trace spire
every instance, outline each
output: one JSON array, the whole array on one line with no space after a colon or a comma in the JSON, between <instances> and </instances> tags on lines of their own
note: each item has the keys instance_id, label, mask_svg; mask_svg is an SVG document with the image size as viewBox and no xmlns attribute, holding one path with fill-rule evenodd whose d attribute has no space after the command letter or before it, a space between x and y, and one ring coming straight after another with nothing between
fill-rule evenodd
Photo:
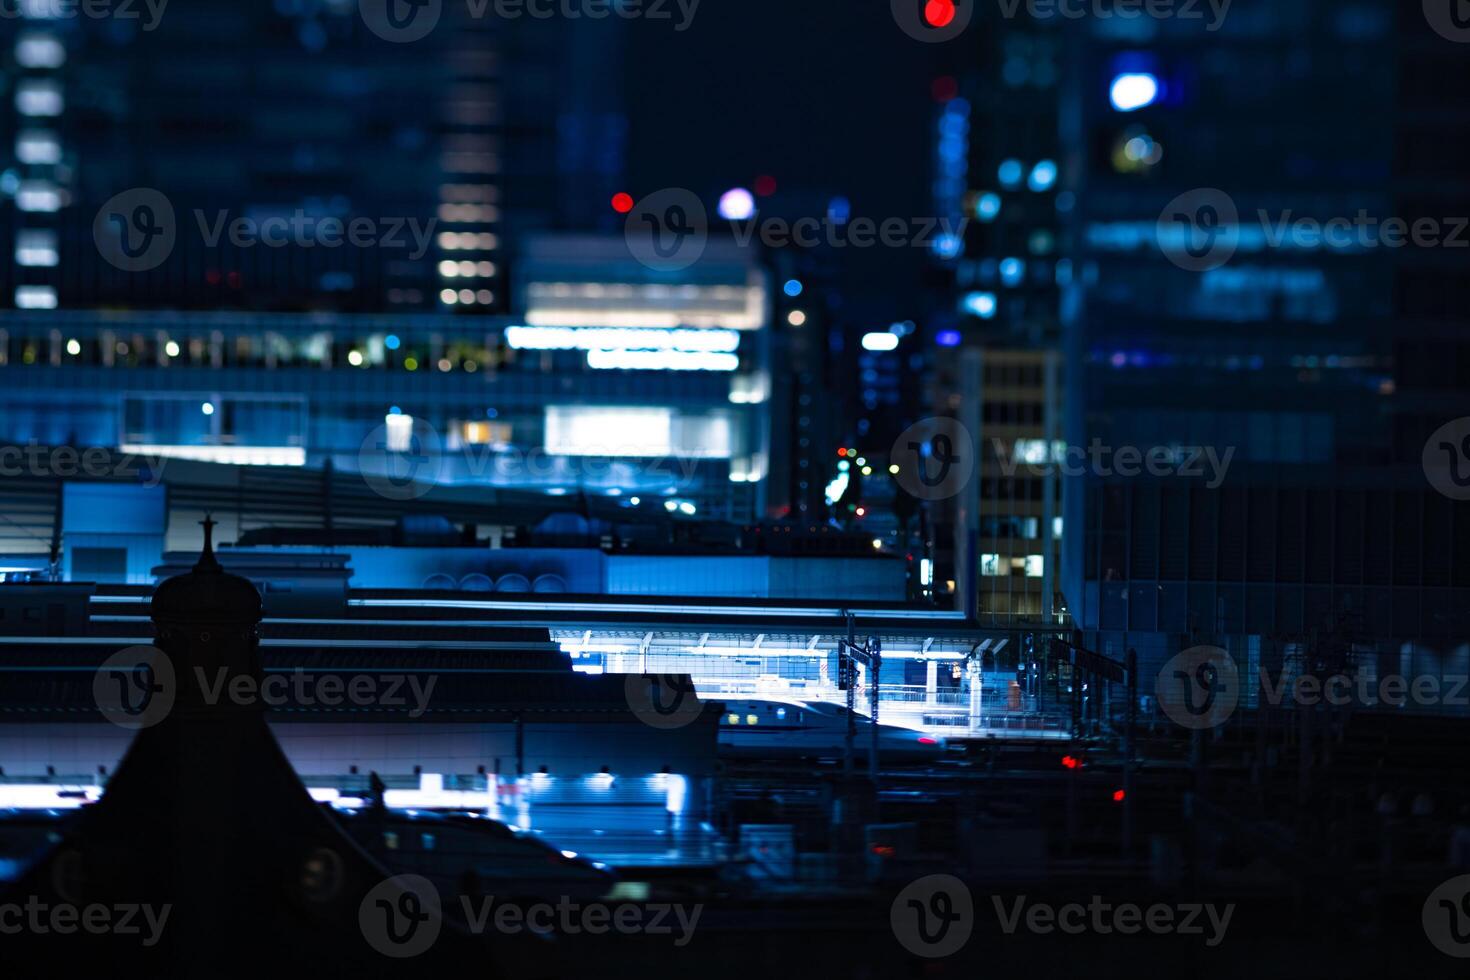
<instances>
[{"instance_id":1,"label":"spire","mask_svg":"<svg viewBox=\"0 0 1470 980\"><path fill-rule=\"evenodd\" d=\"M212 532L217 523L212 519L212 515L207 512L205 520L201 522L204 529L204 542L201 554L193 570L197 573L219 572L223 570L213 551Z\"/></svg>"}]
</instances>

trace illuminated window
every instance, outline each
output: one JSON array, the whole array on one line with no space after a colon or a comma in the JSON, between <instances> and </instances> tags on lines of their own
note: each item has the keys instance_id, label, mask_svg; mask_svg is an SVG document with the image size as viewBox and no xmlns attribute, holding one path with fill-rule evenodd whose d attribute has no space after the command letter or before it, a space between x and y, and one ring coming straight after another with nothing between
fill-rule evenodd
<instances>
[{"instance_id":1,"label":"illuminated window","mask_svg":"<svg viewBox=\"0 0 1470 980\"><path fill-rule=\"evenodd\" d=\"M1002 575L1000 560L1000 554L985 553L980 556L980 561L981 575L989 577L998 577Z\"/></svg>"}]
</instances>

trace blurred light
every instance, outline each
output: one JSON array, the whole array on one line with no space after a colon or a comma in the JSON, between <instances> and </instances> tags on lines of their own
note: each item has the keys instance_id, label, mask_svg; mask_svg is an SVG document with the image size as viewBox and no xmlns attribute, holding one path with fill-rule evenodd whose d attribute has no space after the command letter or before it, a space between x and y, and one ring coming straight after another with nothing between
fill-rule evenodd
<instances>
[{"instance_id":1,"label":"blurred light","mask_svg":"<svg viewBox=\"0 0 1470 980\"><path fill-rule=\"evenodd\" d=\"M201 412L206 416L212 416L215 412L215 408L213 404L209 402L204 402L201 406Z\"/></svg>"},{"instance_id":2,"label":"blurred light","mask_svg":"<svg viewBox=\"0 0 1470 980\"><path fill-rule=\"evenodd\" d=\"M385 417L386 441L386 448L388 452L408 453L412 447L413 417L405 414L390 414Z\"/></svg>"},{"instance_id":3,"label":"blurred light","mask_svg":"<svg viewBox=\"0 0 1470 980\"><path fill-rule=\"evenodd\" d=\"M955 330L946 330L940 332L936 337L936 342L938 346L945 347L956 347L960 345L961 341L961 334Z\"/></svg>"},{"instance_id":4,"label":"blurred light","mask_svg":"<svg viewBox=\"0 0 1470 980\"><path fill-rule=\"evenodd\" d=\"M361 352L357 350L351 350L348 354L347 358L350 365L356 367L362 366L364 360Z\"/></svg>"},{"instance_id":5,"label":"blurred light","mask_svg":"<svg viewBox=\"0 0 1470 980\"><path fill-rule=\"evenodd\" d=\"M789 313L787 318L790 325L797 327L804 325L807 319L806 314L800 310L794 310Z\"/></svg>"},{"instance_id":6,"label":"blurred light","mask_svg":"<svg viewBox=\"0 0 1470 980\"><path fill-rule=\"evenodd\" d=\"M872 545L875 550L881 550L883 546L883 542L881 538L876 538L872 540Z\"/></svg>"},{"instance_id":7,"label":"blurred light","mask_svg":"<svg viewBox=\"0 0 1470 980\"><path fill-rule=\"evenodd\" d=\"M613 196L611 203L613 208L617 213L624 214L628 213L633 209L635 202L630 194L623 192L619 192Z\"/></svg>"},{"instance_id":8,"label":"blurred light","mask_svg":"<svg viewBox=\"0 0 1470 980\"><path fill-rule=\"evenodd\" d=\"M697 509L693 503L685 501L679 504L678 508L680 513L690 516L696 515Z\"/></svg>"},{"instance_id":9,"label":"blurred light","mask_svg":"<svg viewBox=\"0 0 1470 980\"><path fill-rule=\"evenodd\" d=\"M1113 802L1122 802L1126 799L1126 794L1124 790L1118 789L1112 795Z\"/></svg>"},{"instance_id":10,"label":"blurred light","mask_svg":"<svg viewBox=\"0 0 1470 980\"><path fill-rule=\"evenodd\" d=\"M741 221L749 219L755 214L756 206L754 197L749 190L742 188L734 188L724 193L719 200L718 213L722 218L732 221Z\"/></svg>"},{"instance_id":11,"label":"blurred light","mask_svg":"<svg viewBox=\"0 0 1470 980\"><path fill-rule=\"evenodd\" d=\"M55 309L58 304L57 295L55 289L49 286L27 286L16 287L14 294L16 308L25 309Z\"/></svg>"},{"instance_id":12,"label":"blurred light","mask_svg":"<svg viewBox=\"0 0 1470 980\"><path fill-rule=\"evenodd\" d=\"M1057 178L1057 167L1054 161L1048 160L1041 160L1034 166L1028 179L1028 187L1035 192L1043 192L1053 187Z\"/></svg>"},{"instance_id":13,"label":"blurred light","mask_svg":"<svg viewBox=\"0 0 1470 980\"><path fill-rule=\"evenodd\" d=\"M179 357L181 350L180 346L176 341L170 340L165 344L165 352L168 357Z\"/></svg>"},{"instance_id":14,"label":"blurred light","mask_svg":"<svg viewBox=\"0 0 1470 980\"><path fill-rule=\"evenodd\" d=\"M69 355L76 356L81 353L81 345L79 341L75 339L68 339L66 346L66 350Z\"/></svg>"},{"instance_id":15,"label":"blurred light","mask_svg":"<svg viewBox=\"0 0 1470 980\"><path fill-rule=\"evenodd\" d=\"M385 337L384 343L385 348L391 351L395 351L399 349L401 345L401 339L396 335L390 334Z\"/></svg>"},{"instance_id":16,"label":"blurred light","mask_svg":"<svg viewBox=\"0 0 1470 980\"><path fill-rule=\"evenodd\" d=\"M689 328L594 328L517 326L506 327L505 338L511 349L613 351L631 350L654 351L661 350L731 352L738 350L741 338L736 331L712 328L703 329Z\"/></svg>"},{"instance_id":17,"label":"blurred light","mask_svg":"<svg viewBox=\"0 0 1470 980\"><path fill-rule=\"evenodd\" d=\"M1014 287L1020 285L1024 277L1025 269L1025 263L1017 258L1009 257L1002 260L999 267L1002 281L1005 285Z\"/></svg>"},{"instance_id":18,"label":"blurred light","mask_svg":"<svg viewBox=\"0 0 1470 980\"><path fill-rule=\"evenodd\" d=\"M1014 189L1018 187L1022 179L1024 171L1022 163L1018 159L1010 158L1002 161L997 170L997 177L1003 188Z\"/></svg>"},{"instance_id":19,"label":"blurred light","mask_svg":"<svg viewBox=\"0 0 1470 980\"><path fill-rule=\"evenodd\" d=\"M866 516L867 512L866 508L860 506L856 508L855 513L857 517L861 518Z\"/></svg>"},{"instance_id":20,"label":"blurred light","mask_svg":"<svg viewBox=\"0 0 1470 980\"><path fill-rule=\"evenodd\" d=\"M979 196L976 202L975 209L977 216L986 223L995 219L1001 211L1001 198L993 192L985 192Z\"/></svg>"},{"instance_id":21,"label":"blurred light","mask_svg":"<svg viewBox=\"0 0 1470 980\"><path fill-rule=\"evenodd\" d=\"M786 296L794 298L801 296L804 290L803 284L799 280L791 279L784 284L783 290Z\"/></svg>"},{"instance_id":22,"label":"blurred light","mask_svg":"<svg viewBox=\"0 0 1470 980\"><path fill-rule=\"evenodd\" d=\"M62 44L55 36L40 34L21 35L16 45L15 52L16 60L22 67L52 69L61 67L66 62L66 53Z\"/></svg>"},{"instance_id":23,"label":"blurred light","mask_svg":"<svg viewBox=\"0 0 1470 980\"><path fill-rule=\"evenodd\" d=\"M1113 107L1120 112L1136 111L1154 103L1159 96L1159 85L1156 77L1148 73L1122 73L1115 77L1110 87L1109 94Z\"/></svg>"},{"instance_id":24,"label":"blurred light","mask_svg":"<svg viewBox=\"0 0 1470 980\"><path fill-rule=\"evenodd\" d=\"M886 352L895 350L899 343L899 337L889 332L873 332L865 335L862 339L862 345L865 350L877 352Z\"/></svg>"},{"instance_id":25,"label":"blurred light","mask_svg":"<svg viewBox=\"0 0 1470 980\"><path fill-rule=\"evenodd\" d=\"M889 467L889 473L892 475L898 475L901 471L901 467L897 464L891 464Z\"/></svg>"},{"instance_id":26,"label":"blurred light","mask_svg":"<svg viewBox=\"0 0 1470 980\"><path fill-rule=\"evenodd\" d=\"M714 371L733 372L739 368L739 358L737 354L705 351L653 350L589 350L586 354L589 368L596 370Z\"/></svg>"},{"instance_id":27,"label":"blurred light","mask_svg":"<svg viewBox=\"0 0 1470 980\"><path fill-rule=\"evenodd\" d=\"M963 246L963 241L958 235L951 233L943 233L934 237L932 249L937 256L948 259L957 257L961 253Z\"/></svg>"},{"instance_id":28,"label":"blurred light","mask_svg":"<svg viewBox=\"0 0 1470 980\"><path fill-rule=\"evenodd\" d=\"M16 156L22 163L40 165L55 164L61 161L61 145L53 134L40 130L23 130L17 136L15 147Z\"/></svg>"},{"instance_id":29,"label":"blurred light","mask_svg":"<svg viewBox=\"0 0 1470 980\"><path fill-rule=\"evenodd\" d=\"M995 294L988 292L971 292L964 297L963 306L965 312L983 319L992 319L997 311L997 302ZM958 346L958 336L956 332L954 344L948 344L944 346Z\"/></svg>"},{"instance_id":30,"label":"blurred light","mask_svg":"<svg viewBox=\"0 0 1470 980\"><path fill-rule=\"evenodd\" d=\"M777 183L775 179L768 175L761 175L756 178L753 185L756 196L768 197L774 194L777 189Z\"/></svg>"},{"instance_id":31,"label":"blurred light","mask_svg":"<svg viewBox=\"0 0 1470 980\"><path fill-rule=\"evenodd\" d=\"M836 224L845 224L851 217L851 204L847 198L839 196L832 199L828 202L827 213L829 220Z\"/></svg>"},{"instance_id":32,"label":"blurred light","mask_svg":"<svg viewBox=\"0 0 1470 980\"><path fill-rule=\"evenodd\" d=\"M935 28L942 28L948 26L954 19L956 15L956 8L953 0L928 0L924 8L924 17L926 23Z\"/></svg>"},{"instance_id":33,"label":"blurred light","mask_svg":"<svg viewBox=\"0 0 1470 980\"><path fill-rule=\"evenodd\" d=\"M944 103L953 99L958 95L959 89L957 80L952 76L942 76L931 82L931 94L934 100L939 103Z\"/></svg>"}]
</instances>

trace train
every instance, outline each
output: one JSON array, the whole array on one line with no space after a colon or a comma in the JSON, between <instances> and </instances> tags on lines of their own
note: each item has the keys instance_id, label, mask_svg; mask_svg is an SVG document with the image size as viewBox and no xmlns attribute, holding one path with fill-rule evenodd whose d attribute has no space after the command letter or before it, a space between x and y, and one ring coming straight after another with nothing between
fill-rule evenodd
<instances>
[{"instance_id":1,"label":"train","mask_svg":"<svg viewBox=\"0 0 1470 980\"><path fill-rule=\"evenodd\" d=\"M722 756L732 758L840 758L844 755L847 724L846 707L832 703L760 698L719 699L723 706L719 729L719 749ZM878 727L878 751L881 760L916 762L939 760L947 753L945 739L917 730L879 723ZM854 754L865 760L872 740L872 724L865 716L857 715Z\"/></svg>"}]
</instances>

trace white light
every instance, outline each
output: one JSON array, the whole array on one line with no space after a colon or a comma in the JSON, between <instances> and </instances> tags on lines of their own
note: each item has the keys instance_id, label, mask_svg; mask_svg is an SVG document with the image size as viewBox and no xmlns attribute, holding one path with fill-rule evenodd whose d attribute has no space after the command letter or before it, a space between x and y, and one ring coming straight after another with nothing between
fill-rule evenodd
<instances>
[{"instance_id":1,"label":"white light","mask_svg":"<svg viewBox=\"0 0 1470 980\"><path fill-rule=\"evenodd\" d=\"M755 214L756 206L754 197L750 191L744 188L735 188L726 192L721 196L718 206L718 212L722 218L732 221L740 221L747 220Z\"/></svg>"},{"instance_id":2,"label":"white light","mask_svg":"<svg viewBox=\"0 0 1470 980\"><path fill-rule=\"evenodd\" d=\"M696 507L693 503L685 501L679 504L679 512L687 516L693 516L697 511Z\"/></svg>"},{"instance_id":3,"label":"white light","mask_svg":"<svg viewBox=\"0 0 1470 980\"><path fill-rule=\"evenodd\" d=\"M595 370L709 371L732 372L739 368L739 356L727 353L673 351L604 350L590 350L588 354L588 366Z\"/></svg>"},{"instance_id":4,"label":"white light","mask_svg":"<svg viewBox=\"0 0 1470 980\"><path fill-rule=\"evenodd\" d=\"M179 357L181 350L180 345L175 341L171 340L166 343L165 348L166 355L170 357Z\"/></svg>"},{"instance_id":5,"label":"white light","mask_svg":"<svg viewBox=\"0 0 1470 980\"><path fill-rule=\"evenodd\" d=\"M740 342L739 332L722 329L616 328L512 326L505 330L506 342L514 349L543 350L616 350L714 352L733 352L738 350Z\"/></svg>"},{"instance_id":6,"label":"white light","mask_svg":"<svg viewBox=\"0 0 1470 980\"><path fill-rule=\"evenodd\" d=\"M348 361L351 366L358 367L363 364L363 356L361 352L357 350L351 350L348 354Z\"/></svg>"},{"instance_id":7,"label":"white light","mask_svg":"<svg viewBox=\"0 0 1470 980\"><path fill-rule=\"evenodd\" d=\"M1158 81L1153 75L1146 73L1124 73L1117 76L1113 81L1110 88L1110 100L1114 108L1121 112L1131 112L1145 107L1156 101L1159 93Z\"/></svg>"},{"instance_id":8,"label":"white light","mask_svg":"<svg viewBox=\"0 0 1470 980\"><path fill-rule=\"evenodd\" d=\"M55 36L43 34L29 34L20 36L15 48L16 61L23 67L32 68L52 69L61 67L66 62L66 53L64 47Z\"/></svg>"},{"instance_id":9,"label":"white light","mask_svg":"<svg viewBox=\"0 0 1470 980\"><path fill-rule=\"evenodd\" d=\"M54 212L60 209L62 202L62 194L57 186L48 181L22 181L16 194L16 205L19 210L26 212Z\"/></svg>"},{"instance_id":10,"label":"white light","mask_svg":"<svg viewBox=\"0 0 1470 980\"><path fill-rule=\"evenodd\" d=\"M234 465L303 467L306 462L306 451L301 447L263 446L221 446L134 444L125 443L119 447L122 452L138 455Z\"/></svg>"},{"instance_id":11,"label":"white light","mask_svg":"<svg viewBox=\"0 0 1470 980\"><path fill-rule=\"evenodd\" d=\"M212 416L215 412L215 406L209 402L204 402L201 406L201 412L206 416Z\"/></svg>"},{"instance_id":12,"label":"white light","mask_svg":"<svg viewBox=\"0 0 1470 980\"><path fill-rule=\"evenodd\" d=\"M44 230L26 230L18 232L15 249L15 259L18 265L28 267L53 267L59 264L59 254L55 232Z\"/></svg>"},{"instance_id":13,"label":"white light","mask_svg":"<svg viewBox=\"0 0 1470 980\"><path fill-rule=\"evenodd\" d=\"M54 287L44 286L20 286L15 289L15 304L18 309L55 309L58 304L57 295Z\"/></svg>"},{"instance_id":14,"label":"white light","mask_svg":"<svg viewBox=\"0 0 1470 980\"><path fill-rule=\"evenodd\" d=\"M800 327L806 322L807 316L802 310L794 310L789 313L787 318L790 325L796 327Z\"/></svg>"},{"instance_id":15,"label":"white light","mask_svg":"<svg viewBox=\"0 0 1470 980\"><path fill-rule=\"evenodd\" d=\"M386 449L390 452L406 453L411 449L414 420L412 416L404 414L387 415L384 421L386 432Z\"/></svg>"},{"instance_id":16,"label":"white light","mask_svg":"<svg viewBox=\"0 0 1470 980\"><path fill-rule=\"evenodd\" d=\"M873 548L876 550L881 550L883 546L883 542L880 538L875 538L872 542Z\"/></svg>"},{"instance_id":17,"label":"white light","mask_svg":"<svg viewBox=\"0 0 1470 980\"><path fill-rule=\"evenodd\" d=\"M1028 179L1028 187L1034 192L1043 192L1054 186L1057 178L1057 166L1053 160L1041 160L1034 166Z\"/></svg>"},{"instance_id":18,"label":"white light","mask_svg":"<svg viewBox=\"0 0 1470 980\"><path fill-rule=\"evenodd\" d=\"M32 117L52 117L60 115L64 109L64 100L60 86L54 82L47 80L24 79L17 84L15 99L15 105L21 115Z\"/></svg>"},{"instance_id":19,"label":"white light","mask_svg":"<svg viewBox=\"0 0 1470 980\"><path fill-rule=\"evenodd\" d=\"M865 350L876 352L886 352L895 350L899 343L899 337L889 332L873 332L865 335L862 339L862 345Z\"/></svg>"},{"instance_id":20,"label":"white light","mask_svg":"<svg viewBox=\"0 0 1470 980\"><path fill-rule=\"evenodd\" d=\"M67 353L72 356L78 356L81 352L81 345L79 341L73 338L68 340L66 346Z\"/></svg>"},{"instance_id":21,"label":"white light","mask_svg":"<svg viewBox=\"0 0 1470 980\"><path fill-rule=\"evenodd\" d=\"M15 149L18 160L24 164L45 165L58 163L61 159L61 146L54 134L39 130L23 130L17 135Z\"/></svg>"}]
</instances>

